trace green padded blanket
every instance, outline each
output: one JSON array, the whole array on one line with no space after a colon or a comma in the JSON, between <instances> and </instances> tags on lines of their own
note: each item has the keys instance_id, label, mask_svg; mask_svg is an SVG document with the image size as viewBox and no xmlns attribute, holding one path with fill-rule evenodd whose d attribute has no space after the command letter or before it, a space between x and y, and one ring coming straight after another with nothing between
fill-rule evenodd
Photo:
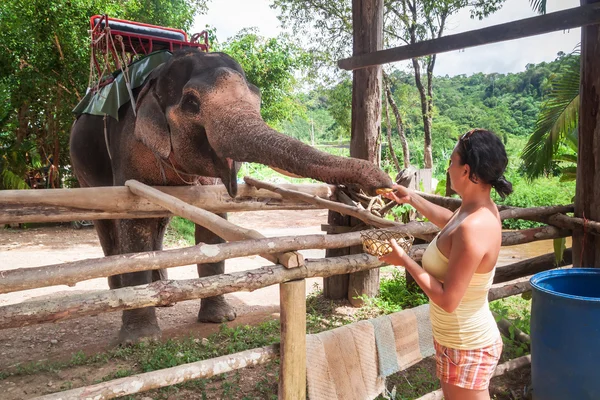
<instances>
[{"instance_id":1,"label":"green padded blanket","mask_svg":"<svg viewBox=\"0 0 600 400\"><path fill-rule=\"evenodd\" d=\"M108 115L118 120L118 111L121 106L130 101L130 97L123 74L119 70L115 75L114 81L100 89L95 95L92 91L88 91L86 95L72 111L77 115L85 114L84 113L101 116ZM167 51L157 51L133 63L128 67L131 86L132 90L142 85L147 77L154 69L168 60L173 55Z\"/></svg>"}]
</instances>

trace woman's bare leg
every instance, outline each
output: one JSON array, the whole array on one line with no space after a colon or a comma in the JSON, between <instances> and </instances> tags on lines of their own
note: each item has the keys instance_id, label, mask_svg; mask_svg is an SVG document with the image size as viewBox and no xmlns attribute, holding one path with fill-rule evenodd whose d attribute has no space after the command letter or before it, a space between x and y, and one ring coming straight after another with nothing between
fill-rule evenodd
<instances>
[{"instance_id":1,"label":"woman's bare leg","mask_svg":"<svg viewBox=\"0 0 600 400\"><path fill-rule=\"evenodd\" d=\"M453 385L447 383L441 382L441 384L444 396L444 400L490 400L489 391L488 389L478 390L472 390L463 388Z\"/></svg>"}]
</instances>

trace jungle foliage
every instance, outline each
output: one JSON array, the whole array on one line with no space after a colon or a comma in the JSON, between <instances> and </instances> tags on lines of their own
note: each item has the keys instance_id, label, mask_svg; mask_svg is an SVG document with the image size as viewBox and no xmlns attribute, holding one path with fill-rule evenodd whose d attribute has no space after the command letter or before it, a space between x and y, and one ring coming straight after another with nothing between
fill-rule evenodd
<instances>
[{"instance_id":1,"label":"jungle foliage","mask_svg":"<svg viewBox=\"0 0 600 400\"><path fill-rule=\"evenodd\" d=\"M0 189L13 188L23 189L32 186L32 176L46 173L52 163L67 179L70 174L68 168L69 162L68 141L70 128L74 118L71 110L85 94L90 75L89 19L92 15L105 13L112 17L189 30L196 15L206 11L207 0L33 0L25 2L17 0L0 1L0 171ZM262 89L263 118L275 126L282 120L291 118L291 114L302 115L302 109L291 95L296 85L294 72L308 64L308 57L287 38L264 39L247 29L225 43L211 43L215 48L229 52L240 62L248 74L248 79Z\"/></svg>"}]
</instances>

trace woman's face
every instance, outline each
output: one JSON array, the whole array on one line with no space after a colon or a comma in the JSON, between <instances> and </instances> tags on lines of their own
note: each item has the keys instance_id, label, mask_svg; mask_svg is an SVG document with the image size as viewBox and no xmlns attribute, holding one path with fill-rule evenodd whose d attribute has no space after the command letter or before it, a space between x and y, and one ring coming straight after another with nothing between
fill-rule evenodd
<instances>
[{"instance_id":1,"label":"woman's face","mask_svg":"<svg viewBox=\"0 0 600 400\"><path fill-rule=\"evenodd\" d=\"M469 180L468 165L466 164L462 164L461 159L455 147L451 155L448 170L452 190L453 190L460 195L464 184L465 180ZM460 142L456 145L459 146Z\"/></svg>"}]
</instances>

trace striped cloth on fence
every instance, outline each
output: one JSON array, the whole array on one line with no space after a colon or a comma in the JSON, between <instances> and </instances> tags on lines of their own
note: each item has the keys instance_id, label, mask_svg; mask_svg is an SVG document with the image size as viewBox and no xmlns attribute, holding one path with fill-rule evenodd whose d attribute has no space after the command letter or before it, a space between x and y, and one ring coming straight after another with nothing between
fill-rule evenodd
<instances>
[{"instance_id":1,"label":"striped cloth on fence","mask_svg":"<svg viewBox=\"0 0 600 400\"><path fill-rule=\"evenodd\" d=\"M366 321L362 321L317 334L307 336L307 379L309 400L358 400L373 399L385 390L385 377L406 368L435 353L429 319L429 305L425 305Z\"/></svg>"}]
</instances>

